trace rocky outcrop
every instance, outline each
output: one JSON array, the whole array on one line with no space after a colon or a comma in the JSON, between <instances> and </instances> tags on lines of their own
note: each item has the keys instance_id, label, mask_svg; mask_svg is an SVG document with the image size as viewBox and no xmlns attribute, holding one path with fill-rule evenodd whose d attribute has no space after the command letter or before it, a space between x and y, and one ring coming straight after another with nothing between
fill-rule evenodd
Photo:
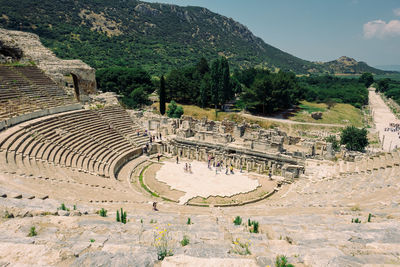
<instances>
[{"instance_id":1,"label":"rocky outcrop","mask_svg":"<svg viewBox=\"0 0 400 267\"><path fill-rule=\"evenodd\" d=\"M322 119L322 117L323 113L321 112L312 112L311 115L312 118L316 120Z\"/></svg>"},{"instance_id":2,"label":"rocky outcrop","mask_svg":"<svg viewBox=\"0 0 400 267\"><path fill-rule=\"evenodd\" d=\"M67 84L68 76L72 77L75 90L71 88L65 88L70 94L75 94L79 100L84 100L88 94L97 92L95 76L95 70L80 60L63 60L56 57L54 53L42 45L38 36L34 34L25 32L5 30L0 28L0 51L1 57L8 61L17 60L23 63L33 62L60 86L63 87Z\"/></svg>"}]
</instances>

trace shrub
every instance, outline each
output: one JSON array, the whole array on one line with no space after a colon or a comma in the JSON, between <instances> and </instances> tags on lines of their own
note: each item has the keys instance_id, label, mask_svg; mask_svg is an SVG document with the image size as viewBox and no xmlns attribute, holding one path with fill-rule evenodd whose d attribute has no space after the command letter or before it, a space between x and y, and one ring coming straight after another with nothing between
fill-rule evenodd
<instances>
[{"instance_id":1,"label":"shrub","mask_svg":"<svg viewBox=\"0 0 400 267\"><path fill-rule=\"evenodd\" d=\"M249 231L252 233L259 233L259 222L257 221L251 221L249 218L248 220L248 226L250 227Z\"/></svg>"},{"instance_id":2,"label":"shrub","mask_svg":"<svg viewBox=\"0 0 400 267\"><path fill-rule=\"evenodd\" d=\"M349 150L362 152L368 144L367 134L367 130L365 128L361 129L359 129L353 126L348 126L343 130L341 134L341 138L340 143L347 146L345 147Z\"/></svg>"},{"instance_id":3,"label":"shrub","mask_svg":"<svg viewBox=\"0 0 400 267\"><path fill-rule=\"evenodd\" d=\"M334 151L338 151L339 149L339 143L337 139L336 140L336 136L332 135L331 135L326 138L326 142L328 142L332 144L332 148Z\"/></svg>"},{"instance_id":4,"label":"shrub","mask_svg":"<svg viewBox=\"0 0 400 267\"><path fill-rule=\"evenodd\" d=\"M236 225L241 225L242 221L242 218L240 216L236 216L236 217L233 222L235 226Z\"/></svg>"},{"instance_id":5,"label":"shrub","mask_svg":"<svg viewBox=\"0 0 400 267\"><path fill-rule=\"evenodd\" d=\"M120 219L121 223L126 224L126 221L127 213L123 211L122 207L120 210L121 221Z\"/></svg>"},{"instance_id":6,"label":"shrub","mask_svg":"<svg viewBox=\"0 0 400 267\"><path fill-rule=\"evenodd\" d=\"M180 245L185 246L189 244L189 240L188 236L184 235L183 239L179 242L182 244Z\"/></svg>"},{"instance_id":7,"label":"shrub","mask_svg":"<svg viewBox=\"0 0 400 267\"><path fill-rule=\"evenodd\" d=\"M64 203L63 202L59 208L61 210L62 210L66 211L67 209Z\"/></svg>"},{"instance_id":8,"label":"shrub","mask_svg":"<svg viewBox=\"0 0 400 267\"><path fill-rule=\"evenodd\" d=\"M99 212L99 215L102 217L107 217L107 209L106 211L103 207Z\"/></svg>"},{"instance_id":9,"label":"shrub","mask_svg":"<svg viewBox=\"0 0 400 267\"><path fill-rule=\"evenodd\" d=\"M275 263L276 267L293 267L295 266L289 263L288 262L287 257L283 255L278 255L276 258L276 259Z\"/></svg>"},{"instance_id":10,"label":"shrub","mask_svg":"<svg viewBox=\"0 0 400 267\"><path fill-rule=\"evenodd\" d=\"M232 240L233 247L231 251L234 253L241 255L250 255L251 253L249 249L250 245L250 243L249 241L241 242L239 238L236 238L233 242Z\"/></svg>"},{"instance_id":11,"label":"shrub","mask_svg":"<svg viewBox=\"0 0 400 267\"><path fill-rule=\"evenodd\" d=\"M11 212L10 214L6 209L4 216L5 220L6 219L14 218L14 216Z\"/></svg>"},{"instance_id":12,"label":"shrub","mask_svg":"<svg viewBox=\"0 0 400 267\"><path fill-rule=\"evenodd\" d=\"M191 224L191 220L190 216L187 220L187 224L190 225Z\"/></svg>"},{"instance_id":13,"label":"shrub","mask_svg":"<svg viewBox=\"0 0 400 267\"><path fill-rule=\"evenodd\" d=\"M32 226L30 229L30 231L28 235L30 237L36 236L37 234L35 226Z\"/></svg>"},{"instance_id":14,"label":"shrub","mask_svg":"<svg viewBox=\"0 0 400 267\"><path fill-rule=\"evenodd\" d=\"M170 240L168 228L163 230L158 232L155 232L154 237L154 242L153 244L157 251L157 254L158 260L162 260L166 257L171 256L173 256L173 252L171 248L170 247Z\"/></svg>"},{"instance_id":15,"label":"shrub","mask_svg":"<svg viewBox=\"0 0 400 267\"><path fill-rule=\"evenodd\" d=\"M182 106L178 106L174 100L172 100L168 107L167 113L168 117L173 118L180 118L183 114L184 113L183 108Z\"/></svg>"}]
</instances>

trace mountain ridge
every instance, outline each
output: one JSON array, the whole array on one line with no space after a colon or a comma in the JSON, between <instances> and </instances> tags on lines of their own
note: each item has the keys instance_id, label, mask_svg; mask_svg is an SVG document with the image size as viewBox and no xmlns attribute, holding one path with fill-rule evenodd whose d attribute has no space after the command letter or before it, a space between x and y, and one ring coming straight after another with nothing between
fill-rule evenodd
<instances>
[{"instance_id":1,"label":"mountain ridge","mask_svg":"<svg viewBox=\"0 0 400 267\"><path fill-rule=\"evenodd\" d=\"M317 64L294 56L266 43L260 38L254 35L246 26L227 17L213 12L205 8L192 6L184 7L169 4L151 3L134 0L117 0L113 1L99 0L76 1L66 0L21 0L10 3L6 0L0 0L0 26L9 29L33 32L39 35L43 43L60 57L66 59L79 58L95 68L103 68L109 66L125 66L130 67L141 66L153 74L161 74L178 67L192 65L204 56L208 61L214 59L219 55L227 57L234 68L260 67L275 70L281 69L287 71L292 71L300 74L313 73L332 73L331 65ZM371 68L371 72L379 74L386 72ZM356 71L363 72L367 67L362 65ZM335 70L348 70L335 64Z\"/></svg>"}]
</instances>

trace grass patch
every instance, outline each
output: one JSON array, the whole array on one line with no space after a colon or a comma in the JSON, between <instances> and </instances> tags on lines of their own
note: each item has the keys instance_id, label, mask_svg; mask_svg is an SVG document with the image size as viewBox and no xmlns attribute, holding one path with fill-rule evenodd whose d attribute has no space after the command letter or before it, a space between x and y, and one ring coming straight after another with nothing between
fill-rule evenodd
<instances>
[{"instance_id":1,"label":"grass patch","mask_svg":"<svg viewBox=\"0 0 400 267\"><path fill-rule=\"evenodd\" d=\"M153 192L144 184L143 179L143 175L146 169L150 166L152 165L150 163L149 165L144 167L140 173L139 177L139 181L142 188L153 196L155 197L159 197L159 195L157 193Z\"/></svg>"},{"instance_id":2,"label":"grass patch","mask_svg":"<svg viewBox=\"0 0 400 267\"><path fill-rule=\"evenodd\" d=\"M37 235L37 234L35 226L32 226L30 229L30 231L28 235L28 237L32 237Z\"/></svg>"},{"instance_id":3,"label":"grass patch","mask_svg":"<svg viewBox=\"0 0 400 267\"><path fill-rule=\"evenodd\" d=\"M236 225L241 225L242 221L242 218L240 216L236 216L236 217L233 222L235 226Z\"/></svg>"},{"instance_id":4,"label":"grass patch","mask_svg":"<svg viewBox=\"0 0 400 267\"><path fill-rule=\"evenodd\" d=\"M180 241L181 245L184 246L188 245L190 242L189 238L187 237L189 236L184 235L183 239Z\"/></svg>"},{"instance_id":5,"label":"grass patch","mask_svg":"<svg viewBox=\"0 0 400 267\"><path fill-rule=\"evenodd\" d=\"M363 127L363 116L361 110L356 108L349 104L344 104L338 103L329 109L327 108L327 104L323 103L311 103L303 100L299 106L301 110L297 112L294 116L289 118L291 120L301 122L316 122L310 115L310 113L318 111L323 113L322 118L317 123L333 124L348 125L352 125L356 127Z\"/></svg>"},{"instance_id":6,"label":"grass patch","mask_svg":"<svg viewBox=\"0 0 400 267\"><path fill-rule=\"evenodd\" d=\"M325 104L321 104L306 102L308 101L303 101L302 104L299 105L299 108L301 108L301 111L304 111L309 113L310 114L313 112L323 112L327 109Z\"/></svg>"}]
</instances>

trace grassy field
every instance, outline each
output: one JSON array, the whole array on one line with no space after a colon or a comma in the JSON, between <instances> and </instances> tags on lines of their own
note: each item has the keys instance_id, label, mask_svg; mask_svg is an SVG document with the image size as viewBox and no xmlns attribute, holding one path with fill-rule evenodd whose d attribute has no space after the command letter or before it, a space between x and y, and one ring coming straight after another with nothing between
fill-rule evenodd
<instances>
[{"instance_id":1,"label":"grassy field","mask_svg":"<svg viewBox=\"0 0 400 267\"><path fill-rule=\"evenodd\" d=\"M363 117L361 111L349 104L337 104L329 109L325 103L311 103L303 100L299 106L300 110L293 116L288 119L300 122L309 122L330 124L353 125L357 127L363 127L362 119ZM313 119L310 115L310 113L317 111L323 112L322 119L318 120Z\"/></svg>"}]
</instances>

